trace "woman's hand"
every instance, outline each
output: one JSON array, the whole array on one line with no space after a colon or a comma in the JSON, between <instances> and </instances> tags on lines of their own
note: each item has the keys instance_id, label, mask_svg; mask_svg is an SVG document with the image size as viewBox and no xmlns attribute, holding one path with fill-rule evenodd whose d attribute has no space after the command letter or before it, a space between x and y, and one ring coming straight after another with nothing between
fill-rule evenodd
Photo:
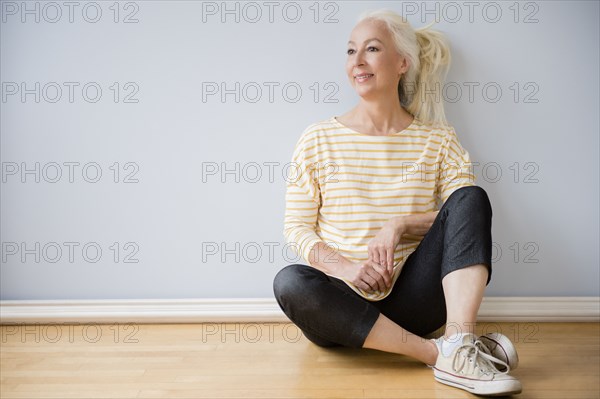
<instances>
[{"instance_id":1,"label":"woman's hand","mask_svg":"<svg viewBox=\"0 0 600 399\"><path fill-rule=\"evenodd\" d=\"M372 292L378 290L383 292L392 286L392 274L384 267L376 263L369 259L365 261L359 262L352 262L339 273L339 277L343 277L357 287L362 289L368 292Z\"/></svg>"},{"instance_id":2,"label":"woman's hand","mask_svg":"<svg viewBox=\"0 0 600 399\"><path fill-rule=\"evenodd\" d=\"M387 221L373 239L368 243L368 255L370 260L385 267L390 275L393 275L394 258L395 250L400 242L411 242L411 240L402 240L402 234L408 234L418 236L423 236L428 232L439 212L435 211L420 214L416 214L391 218Z\"/></svg>"},{"instance_id":3,"label":"woman's hand","mask_svg":"<svg viewBox=\"0 0 600 399\"><path fill-rule=\"evenodd\" d=\"M403 224L401 218L392 218L386 222L373 239L370 240L368 246L368 259L386 268L389 274L393 274L394 257L395 249L400 242L403 231Z\"/></svg>"}]
</instances>

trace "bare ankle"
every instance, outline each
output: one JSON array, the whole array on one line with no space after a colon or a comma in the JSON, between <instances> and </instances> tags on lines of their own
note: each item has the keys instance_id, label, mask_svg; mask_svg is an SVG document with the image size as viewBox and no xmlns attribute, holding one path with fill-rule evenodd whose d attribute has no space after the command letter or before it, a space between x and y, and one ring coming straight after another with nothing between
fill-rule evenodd
<instances>
[{"instance_id":1,"label":"bare ankle","mask_svg":"<svg viewBox=\"0 0 600 399\"><path fill-rule=\"evenodd\" d=\"M428 340L429 343L431 348L430 353L426 362L427 366L433 366L436 364L439 352L437 345L432 341Z\"/></svg>"},{"instance_id":2,"label":"bare ankle","mask_svg":"<svg viewBox=\"0 0 600 399\"><path fill-rule=\"evenodd\" d=\"M443 335L445 339L449 339L450 337L458 335L460 336L464 334L474 334L475 330L476 322L448 322L446 325L445 330Z\"/></svg>"}]
</instances>

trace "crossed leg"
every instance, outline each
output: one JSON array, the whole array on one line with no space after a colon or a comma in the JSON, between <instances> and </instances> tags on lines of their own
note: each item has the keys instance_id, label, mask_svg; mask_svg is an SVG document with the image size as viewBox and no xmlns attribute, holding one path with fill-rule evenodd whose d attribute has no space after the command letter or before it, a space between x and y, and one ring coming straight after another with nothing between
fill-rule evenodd
<instances>
[{"instance_id":1,"label":"crossed leg","mask_svg":"<svg viewBox=\"0 0 600 399\"><path fill-rule=\"evenodd\" d=\"M410 325L414 314L426 312L437 313L434 304L445 303L445 316L446 326L444 334L447 338L455 333L473 333L479 308L482 300L484 291L491 278L491 206L486 193L482 188L475 186L457 189L448 199L440 211L431 229L424 238L420 245L407 261L396 284L397 295L388 299L393 303L383 305L389 309L393 309L395 313L392 318L381 312L364 342L363 347L407 355L415 358L429 365L435 364L438 352L436 345L431 341L410 332L402 326ZM407 310L396 312L404 304ZM423 295L419 300L412 299L416 295ZM430 293L420 294L420 288ZM412 292L408 297L402 292ZM418 330L413 323L411 330Z\"/></svg>"},{"instance_id":2,"label":"crossed leg","mask_svg":"<svg viewBox=\"0 0 600 399\"><path fill-rule=\"evenodd\" d=\"M441 208L432 226L416 249L407 259L391 293L381 301L368 301L351 290L342 280L326 275L320 270L300 264L289 265L281 270L274 279L274 294L281 308L294 323L301 328L307 338L320 346L335 346L340 345L358 348L364 347L408 355L431 365L435 362L437 349L432 342L421 337L433 332L446 323L446 336L456 332L472 332L485 287L491 279L491 207L486 192L478 186L462 187L454 191Z\"/></svg>"},{"instance_id":3,"label":"crossed leg","mask_svg":"<svg viewBox=\"0 0 600 399\"><path fill-rule=\"evenodd\" d=\"M443 286L447 308L447 321L444 335L447 337L455 332L472 332L476 322L476 318L483 295L488 274L487 268L483 263L464 268L448 274L443 280ZM413 357L429 365L435 364L438 354L438 350L435 344L409 332L391 320L381 312L378 318L366 339L363 347L401 354Z\"/></svg>"}]
</instances>

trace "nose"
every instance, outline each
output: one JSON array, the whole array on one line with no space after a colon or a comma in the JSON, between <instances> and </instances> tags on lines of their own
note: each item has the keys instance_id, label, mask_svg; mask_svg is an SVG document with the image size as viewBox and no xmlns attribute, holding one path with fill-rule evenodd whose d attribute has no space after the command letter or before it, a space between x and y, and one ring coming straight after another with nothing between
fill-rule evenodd
<instances>
[{"instance_id":1,"label":"nose","mask_svg":"<svg viewBox=\"0 0 600 399\"><path fill-rule=\"evenodd\" d=\"M355 61L354 61L356 66L364 65L364 53L362 50L358 50L355 55Z\"/></svg>"},{"instance_id":2,"label":"nose","mask_svg":"<svg viewBox=\"0 0 600 399\"><path fill-rule=\"evenodd\" d=\"M357 53L355 59L354 57L353 65L354 73L357 73L357 70L365 64L364 59L362 55L362 53Z\"/></svg>"}]
</instances>

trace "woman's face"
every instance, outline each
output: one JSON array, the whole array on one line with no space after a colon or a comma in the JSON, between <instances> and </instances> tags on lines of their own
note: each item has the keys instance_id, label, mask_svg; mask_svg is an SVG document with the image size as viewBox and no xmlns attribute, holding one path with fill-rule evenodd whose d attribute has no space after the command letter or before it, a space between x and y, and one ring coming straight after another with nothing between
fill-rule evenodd
<instances>
[{"instance_id":1,"label":"woman's face","mask_svg":"<svg viewBox=\"0 0 600 399\"><path fill-rule=\"evenodd\" d=\"M346 73L351 84L362 98L372 98L383 95L397 95L397 89L401 74L405 73L408 68L407 61L397 53L391 35L381 21L364 20L355 26L351 34L347 52ZM367 77L359 76L367 74Z\"/></svg>"}]
</instances>

